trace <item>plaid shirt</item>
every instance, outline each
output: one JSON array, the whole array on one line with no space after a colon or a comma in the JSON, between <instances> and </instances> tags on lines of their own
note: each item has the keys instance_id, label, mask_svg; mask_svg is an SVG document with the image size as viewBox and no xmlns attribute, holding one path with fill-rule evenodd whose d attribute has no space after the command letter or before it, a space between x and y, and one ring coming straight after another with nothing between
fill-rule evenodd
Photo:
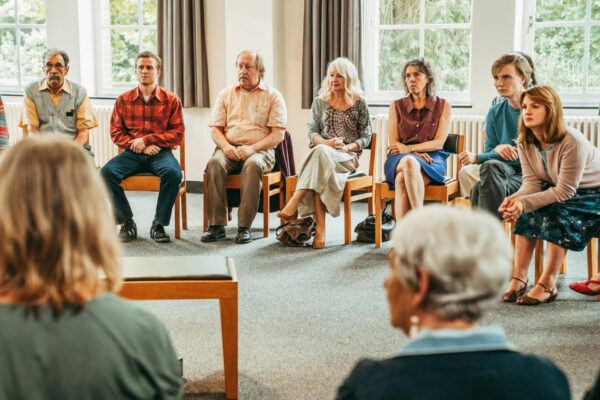
<instances>
[{"instance_id":1,"label":"plaid shirt","mask_svg":"<svg viewBox=\"0 0 600 400\"><path fill-rule=\"evenodd\" d=\"M0 147L8 146L8 137L7 122L4 110L4 106L1 97L0 98Z\"/></svg>"},{"instance_id":2,"label":"plaid shirt","mask_svg":"<svg viewBox=\"0 0 600 400\"><path fill-rule=\"evenodd\" d=\"M185 130L183 118L181 101L174 93L157 86L146 102L143 97L138 87L125 93L117 98L112 114L110 130L111 138L116 145L124 149L129 149L134 139L143 137L146 146L153 145L175 149L179 146Z\"/></svg>"}]
</instances>

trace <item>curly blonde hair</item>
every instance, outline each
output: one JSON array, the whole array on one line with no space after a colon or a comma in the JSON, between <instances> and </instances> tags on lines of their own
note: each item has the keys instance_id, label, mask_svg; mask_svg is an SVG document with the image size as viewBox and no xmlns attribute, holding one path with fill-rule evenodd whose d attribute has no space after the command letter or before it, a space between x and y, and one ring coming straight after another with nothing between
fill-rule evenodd
<instances>
[{"instance_id":1,"label":"curly blonde hair","mask_svg":"<svg viewBox=\"0 0 600 400\"><path fill-rule=\"evenodd\" d=\"M1 176L0 183L0 278L0 296L8 296L13 301L30 309L47 304L51 305L56 311L61 312L66 304L84 306L87 300L103 291L115 292L121 284L120 249L114 228L114 218L110 212L108 194L88 155L75 142L62 138L51 136L26 138L5 152L0 159ZM99 269L103 270L105 277L99 277Z\"/></svg>"},{"instance_id":2,"label":"curly blonde hair","mask_svg":"<svg viewBox=\"0 0 600 400\"><path fill-rule=\"evenodd\" d=\"M365 97L363 92L357 70L353 63L345 57L339 57L330 62L327 69L327 74L322 83L321 88L319 91L319 97L325 101L330 101L332 94L331 80L329 76L331 72L332 68L336 68L339 74L344 77L345 87L345 99L348 104L354 104L357 99Z\"/></svg>"}]
</instances>

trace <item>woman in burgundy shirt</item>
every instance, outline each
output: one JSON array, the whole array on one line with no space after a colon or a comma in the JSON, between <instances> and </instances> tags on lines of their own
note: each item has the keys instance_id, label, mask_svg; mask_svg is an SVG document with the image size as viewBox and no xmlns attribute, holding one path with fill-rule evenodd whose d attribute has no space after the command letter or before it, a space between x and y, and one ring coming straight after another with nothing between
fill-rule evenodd
<instances>
[{"instance_id":1,"label":"woman in burgundy shirt","mask_svg":"<svg viewBox=\"0 0 600 400\"><path fill-rule=\"evenodd\" d=\"M449 156L442 149L448 133L451 110L450 104L444 99L435 96L435 77L430 63L421 57L407 62L402 71L404 86L408 95L390 104L388 129L389 143L389 152L384 168L387 183L391 190L395 188L395 214L399 219L412 209L423 205L425 186L433 181L443 183L446 166L445 160Z\"/></svg>"}]
</instances>

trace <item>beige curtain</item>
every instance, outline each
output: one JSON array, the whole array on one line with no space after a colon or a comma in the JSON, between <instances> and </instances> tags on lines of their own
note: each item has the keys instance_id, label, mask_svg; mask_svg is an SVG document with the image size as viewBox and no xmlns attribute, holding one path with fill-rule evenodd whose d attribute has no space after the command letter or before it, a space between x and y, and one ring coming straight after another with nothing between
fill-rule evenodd
<instances>
[{"instance_id":1,"label":"beige curtain","mask_svg":"<svg viewBox=\"0 0 600 400\"><path fill-rule=\"evenodd\" d=\"M362 15L361 0L305 0L304 19L302 97L302 108L309 108L320 87L321 82L325 76L328 63L335 58L341 56L346 57L356 65L362 82L362 70L361 35Z\"/></svg>"},{"instance_id":2,"label":"beige curtain","mask_svg":"<svg viewBox=\"0 0 600 400\"><path fill-rule=\"evenodd\" d=\"M160 79L160 85L176 93L180 98L184 107L209 107L209 94L204 13L204 0L158 0L158 55L162 58L163 64Z\"/></svg>"}]
</instances>

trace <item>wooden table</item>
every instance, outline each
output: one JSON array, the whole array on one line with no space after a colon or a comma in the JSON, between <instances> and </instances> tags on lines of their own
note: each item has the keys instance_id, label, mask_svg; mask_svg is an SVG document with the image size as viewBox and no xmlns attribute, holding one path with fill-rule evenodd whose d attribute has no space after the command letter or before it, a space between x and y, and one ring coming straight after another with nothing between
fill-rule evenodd
<instances>
[{"instance_id":1,"label":"wooden table","mask_svg":"<svg viewBox=\"0 0 600 400\"><path fill-rule=\"evenodd\" d=\"M219 299L223 348L226 399L238 399L238 285L237 272L232 258L216 256L167 256L165 257L125 257L123 261L123 275L125 280L121 289L118 294L123 297L133 300L201 299Z\"/></svg>"}]
</instances>

